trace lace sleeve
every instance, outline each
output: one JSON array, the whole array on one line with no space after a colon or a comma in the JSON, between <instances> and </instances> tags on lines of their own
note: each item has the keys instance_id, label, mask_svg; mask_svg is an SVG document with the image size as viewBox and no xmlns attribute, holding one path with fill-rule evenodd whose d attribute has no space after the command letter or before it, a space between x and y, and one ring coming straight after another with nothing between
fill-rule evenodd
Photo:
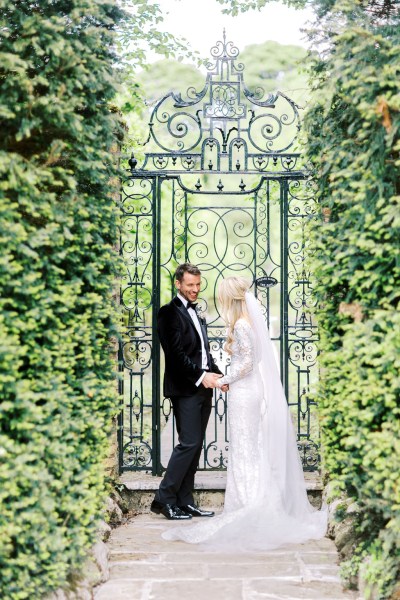
<instances>
[{"instance_id":1,"label":"lace sleeve","mask_svg":"<svg viewBox=\"0 0 400 600\"><path fill-rule=\"evenodd\" d=\"M253 345L251 335L251 325L246 321L242 319L236 323L234 329L234 340L235 344L234 355L232 355L232 362L229 374L219 379L218 383L221 385L233 383L249 374L253 369Z\"/></svg>"}]
</instances>

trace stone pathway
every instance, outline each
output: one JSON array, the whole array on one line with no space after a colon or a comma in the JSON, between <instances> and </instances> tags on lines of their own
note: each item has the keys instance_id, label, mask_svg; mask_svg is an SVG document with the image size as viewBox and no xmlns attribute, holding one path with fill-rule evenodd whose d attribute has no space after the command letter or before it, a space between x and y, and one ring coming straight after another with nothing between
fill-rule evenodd
<instances>
[{"instance_id":1,"label":"stone pathway","mask_svg":"<svg viewBox=\"0 0 400 600\"><path fill-rule=\"evenodd\" d=\"M167 527L177 525L161 516L149 514L140 514L113 531L108 543L110 567L110 579L96 590L95 600L298 600L359 600L358 594L343 590L339 579L336 548L331 540L325 539L304 544L288 546L264 553L230 554L207 553L196 546L180 542L169 542L162 539L160 534Z\"/></svg>"}]
</instances>

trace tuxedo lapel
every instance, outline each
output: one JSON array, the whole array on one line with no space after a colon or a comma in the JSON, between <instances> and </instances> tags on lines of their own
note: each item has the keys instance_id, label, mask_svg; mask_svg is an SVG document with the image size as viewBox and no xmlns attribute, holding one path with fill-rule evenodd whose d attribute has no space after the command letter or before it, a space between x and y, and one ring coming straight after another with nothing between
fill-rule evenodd
<instances>
[{"instance_id":1,"label":"tuxedo lapel","mask_svg":"<svg viewBox=\"0 0 400 600\"><path fill-rule=\"evenodd\" d=\"M190 323L197 335L198 337L198 332L194 323L190 315L189 314L187 309L178 297L176 297L172 300L177 307L180 312L186 320Z\"/></svg>"},{"instance_id":2,"label":"tuxedo lapel","mask_svg":"<svg viewBox=\"0 0 400 600\"><path fill-rule=\"evenodd\" d=\"M181 313L184 317L191 325L196 334L196 335L199 340L199 333L187 309L179 298L175 297L173 301L178 308ZM209 366L211 365L211 360L209 351L209 347L206 328L204 319L197 315L198 320L199 322L204 344L207 357L207 361Z\"/></svg>"},{"instance_id":3,"label":"tuxedo lapel","mask_svg":"<svg viewBox=\"0 0 400 600\"><path fill-rule=\"evenodd\" d=\"M198 315L198 318L200 325L203 337L204 344L207 356L207 360L210 369L212 362L211 364L211 359L209 349L209 345L206 327L205 320L206 319L200 318Z\"/></svg>"}]
</instances>

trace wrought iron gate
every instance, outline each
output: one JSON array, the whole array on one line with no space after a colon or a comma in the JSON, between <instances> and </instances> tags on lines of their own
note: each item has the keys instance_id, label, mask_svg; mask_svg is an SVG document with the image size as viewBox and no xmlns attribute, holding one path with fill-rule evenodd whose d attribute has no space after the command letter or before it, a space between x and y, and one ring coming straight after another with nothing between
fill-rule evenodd
<instances>
[{"instance_id":1,"label":"wrought iron gate","mask_svg":"<svg viewBox=\"0 0 400 600\"><path fill-rule=\"evenodd\" d=\"M229 361L223 350L224 328L215 299L219 279L234 274L240 274L254 281L253 291L262 303L280 361L281 377L297 429L299 450L305 470L314 470L319 464L318 429L314 412L313 388L317 378L317 331L312 312L311 276L306 267L307 243L304 224L315 216L316 206L313 187L296 146L300 122L299 107L281 92L266 95L262 89L251 91L245 86L243 75L244 65L237 63L238 51L225 37L213 47L204 89L200 93L189 87L186 97L170 93L156 104L151 114L149 139L143 164L137 169L137 160L132 156L128 175L122 190L122 222L120 248L126 267L121 293L124 327L119 356L121 405L118 433L120 470L151 470L154 474L163 472L176 439L170 400L162 397L163 358L157 338L156 319L158 308L174 296L173 272L179 263L188 261L198 265L202 272L201 308L207 319L211 349L222 371L228 369ZM216 390L199 469L226 469L228 448L227 413L230 396Z\"/></svg>"}]
</instances>

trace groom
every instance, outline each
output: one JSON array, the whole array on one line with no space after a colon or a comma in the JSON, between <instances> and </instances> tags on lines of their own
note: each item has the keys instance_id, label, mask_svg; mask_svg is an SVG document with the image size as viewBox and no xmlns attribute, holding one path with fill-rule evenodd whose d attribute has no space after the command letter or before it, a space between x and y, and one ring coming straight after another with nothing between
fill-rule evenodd
<instances>
[{"instance_id":1,"label":"groom","mask_svg":"<svg viewBox=\"0 0 400 600\"><path fill-rule=\"evenodd\" d=\"M205 321L196 312L196 301L201 287L201 273L197 267L189 263L178 266L175 274L177 295L170 303L161 307L158 316L158 333L165 356L164 396L171 399L175 417L179 441L172 453L163 479L151 505L151 511L172 520L182 520L194 517L212 517L215 513L201 509L194 504L193 494L194 480L201 453L203 440L211 410L212 396L212 389L216 387L216 382L222 375L210 354Z\"/></svg>"}]
</instances>

